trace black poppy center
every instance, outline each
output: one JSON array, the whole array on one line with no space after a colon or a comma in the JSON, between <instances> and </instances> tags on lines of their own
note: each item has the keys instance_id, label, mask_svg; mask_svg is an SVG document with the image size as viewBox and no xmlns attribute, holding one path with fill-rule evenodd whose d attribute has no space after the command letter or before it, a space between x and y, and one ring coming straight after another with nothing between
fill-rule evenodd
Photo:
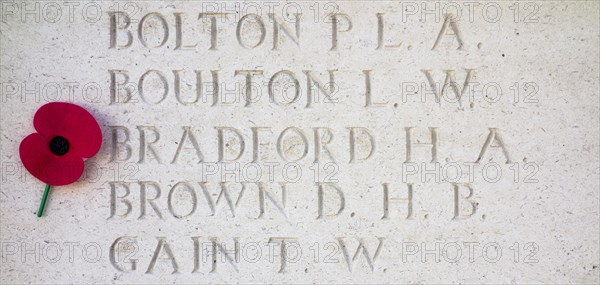
<instances>
[{"instance_id":1,"label":"black poppy center","mask_svg":"<svg viewBox=\"0 0 600 285\"><path fill-rule=\"evenodd\" d=\"M60 136L55 136L50 142L50 149L53 154L61 156L67 153L69 149L69 143L65 138Z\"/></svg>"}]
</instances>

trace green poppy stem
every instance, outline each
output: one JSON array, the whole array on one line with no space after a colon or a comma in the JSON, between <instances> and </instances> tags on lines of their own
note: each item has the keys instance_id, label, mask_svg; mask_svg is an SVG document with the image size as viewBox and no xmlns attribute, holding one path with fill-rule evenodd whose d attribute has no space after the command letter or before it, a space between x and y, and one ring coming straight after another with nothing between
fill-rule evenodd
<instances>
[{"instance_id":1,"label":"green poppy stem","mask_svg":"<svg viewBox=\"0 0 600 285\"><path fill-rule=\"evenodd\" d=\"M40 205L37 213L37 217L41 217L43 214L44 208L50 191L51 185L49 184L47 184L45 188L45 189Z\"/></svg>"}]
</instances>

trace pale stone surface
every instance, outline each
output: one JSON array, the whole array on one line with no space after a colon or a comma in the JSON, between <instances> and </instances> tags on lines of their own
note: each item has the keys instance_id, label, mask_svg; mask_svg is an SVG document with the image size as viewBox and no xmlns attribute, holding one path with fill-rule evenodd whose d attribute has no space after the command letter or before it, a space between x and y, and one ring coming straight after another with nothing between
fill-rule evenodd
<instances>
[{"instance_id":1,"label":"pale stone surface","mask_svg":"<svg viewBox=\"0 0 600 285\"><path fill-rule=\"evenodd\" d=\"M0 39L2 99L1 124L1 283L273 283L599 283L599 2L592 1L481 2L455 3L371 1L367 6L356 1L245 3L201 2L68 2L3 1ZM54 188L42 219L35 216L44 185L24 169L17 154L20 140L33 131L32 116L47 101L69 101L87 108L99 121L105 138L99 154L86 161L86 173L76 184ZM334 75L333 103L313 86L313 100L307 108L307 77L329 82L329 70ZM219 127L235 128L245 143L240 158L240 138L230 129L223 129L223 155L229 169L240 168L240 182L224 174L224 166L213 164L219 160ZM444 87L442 102L435 102L428 76L441 87L448 74L460 90L468 83L460 103L456 102L452 85ZM123 88L116 86L121 100L111 103L111 70L120 84L127 72L133 100L123 104ZM127 12L133 22L124 29L122 14L117 14L115 47L111 47L111 11ZM218 18L215 46L211 51L211 18L206 12L230 13L225 20ZM245 70L261 71L252 75L254 103L245 101ZM144 72L158 70L169 86L164 100L160 101L164 88L156 72L150 72L143 84L143 99L137 85ZM430 143L435 132L437 169L432 161L432 146L407 143L408 131L416 143ZM274 24L269 13L285 24L274 50ZM220 253L213 263L211 240L227 249L229 261ZM294 13L302 13L298 44L294 43ZM332 51L332 20L334 13L338 20L337 48ZM294 97L294 83L287 75L294 75L300 88L297 103L282 103ZM214 104L212 81L217 75L221 99ZM285 238L288 262L281 266L281 238ZM141 133L148 144L155 140L155 131L161 135L152 148L143 150ZM123 140L123 128L129 132L128 149L113 142ZM169 33L163 46L158 48L165 30L158 17L164 18ZM256 165L262 169L261 184L252 183ZM268 83L272 80L276 102L271 102ZM180 102L176 94L176 74L180 75ZM180 13L182 34L178 33L175 13ZM245 18L236 38L238 23L245 14L258 14ZM140 41L138 22L150 13L143 24ZM192 103L200 85L202 96L198 102ZM451 179L459 166L463 177ZM454 22L443 15L462 15ZM198 84L195 70L201 71L202 84ZM282 96L281 88L288 88L287 99ZM474 172L472 182L467 172L471 166ZM129 32L132 37L132 46L126 46ZM296 182L295 168L303 170ZM269 179L269 164L275 176ZM412 163L407 163L409 147Z\"/></svg>"}]
</instances>

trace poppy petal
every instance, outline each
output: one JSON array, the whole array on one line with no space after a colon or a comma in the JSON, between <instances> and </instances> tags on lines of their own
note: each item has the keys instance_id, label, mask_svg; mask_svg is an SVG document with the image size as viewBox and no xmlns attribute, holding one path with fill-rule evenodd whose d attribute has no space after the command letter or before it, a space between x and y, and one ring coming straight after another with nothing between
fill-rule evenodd
<instances>
[{"instance_id":1,"label":"poppy petal","mask_svg":"<svg viewBox=\"0 0 600 285\"><path fill-rule=\"evenodd\" d=\"M49 148L49 139L37 133L33 133L28 136L21 142L19 150L21 160L27 170L35 177L47 184L55 186L67 185L74 182L79 179L83 172L84 166L83 160L76 152L67 152L65 155L59 156L52 153Z\"/></svg>"},{"instance_id":2,"label":"poppy petal","mask_svg":"<svg viewBox=\"0 0 600 285\"><path fill-rule=\"evenodd\" d=\"M99 125L92 115L86 110L78 105L62 102L51 102L39 108L34 117L34 128L41 134L51 140L54 136L61 136L67 139L69 143L69 153L73 152L84 158L89 158L95 155L100 148L102 141L102 134Z\"/></svg>"}]
</instances>

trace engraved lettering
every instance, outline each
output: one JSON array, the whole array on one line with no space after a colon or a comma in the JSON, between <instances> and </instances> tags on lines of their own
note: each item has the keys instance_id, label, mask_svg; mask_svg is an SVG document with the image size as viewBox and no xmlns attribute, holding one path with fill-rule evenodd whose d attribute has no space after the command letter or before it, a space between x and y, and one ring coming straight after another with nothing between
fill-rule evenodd
<instances>
[{"instance_id":1,"label":"engraved lettering","mask_svg":"<svg viewBox=\"0 0 600 285\"><path fill-rule=\"evenodd\" d=\"M345 206L345 197L340 187L333 183L317 182L318 194L318 214L317 219L333 217L337 216L344 210ZM326 204L325 201L325 189L332 189L336 191L332 192L337 195L338 207L336 212L335 209L332 213L326 214L324 213Z\"/></svg>"},{"instance_id":2,"label":"engraved lettering","mask_svg":"<svg viewBox=\"0 0 600 285\"><path fill-rule=\"evenodd\" d=\"M431 143L425 143L413 142L412 135L412 131L415 127L405 127L406 135L406 158L405 163L412 162L412 157L413 153L412 152L413 146L431 146L432 160L431 158L431 163L438 162L437 151L439 142L438 141L438 136L437 127L430 127L429 130L431 134Z\"/></svg>"},{"instance_id":3,"label":"engraved lettering","mask_svg":"<svg viewBox=\"0 0 600 285\"><path fill-rule=\"evenodd\" d=\"M355 262L359 257L362 254L369 267L372 272L374 271L374 264L379 256L383 245L383 242L385 238L381 237L377 237L379 242L377 247L373 255L371 257L363 239L356 239L359 243L355 252L351 259L349 251L348 253L347 245L344 241L345 238L339 237L337 239L342 249L343 254L347 264L349 272L352 272L353 266Z\"/></svg>"},{"instance_id":4,"label":"engraved lettering","mask_svg":"<svg viewBox=\"0 0 600 285\"><path fill-rule=\"evenodd\" d=\"M198 158L198 163L202 162L203 160L203 155L201 151L198 143L191 129L191 126L184 126L182 127L184 131L173 159L171 163L172 164L174 164L177 160L180 154L183 149L192 149L190 148L185 148L184 146L186 141L189 141L195 151L195 153Z\"/></svg>"},{"instance_id":5,"label":"engraved lettering","mask_svg":"<svg viewBox=\"0 0 600 285\"><path fill-rule=\"evenodd\" d=\"M169 243L167 243L165 237L157 237L158 243L155 250L150 263L146 272L148 274L152 273L157 260L164 261L170 261L173 268L172 274L178 273L178 268L179 268L174 255L170 247ZM161 253L164 249L165 254L166 253L167 257L160 257Z\"/></svg>"},{"instance_id":6,"label":"engraved lettering","mask_svg":"<svg viewBox=\"0 0 600 285\"><path fill-rule=\"evenodd\" d=\"M335 13L331 15L332 31L332 45L330 49L330 51L332 51L337 50L338 44L338 33L341 32L347 32L351 30L352 28L352 23L350 18L347 14L341 13ZM340 30L339 25L340 21L338 20L343 19L347 22L347 26L345 30Z\"/></svg>"},{"instance_id":7,"label":"engraved lettering","mask_svg":"<svg viewBox=\"0 0 600 285\"><path fill-rule=\"evenodd\" d=\"M506 164L513 163L509 155L508 151L502 138L500 132L498 128L489 128L490 132L483 146L476 162L476 163L480 163L487 152L489 148L501 148L502 152L506 159ZM493 145L494 142L497 145Z\"/></svg>"},{"instance_id":8,"label":"engraved lettering","mask_svg":"<svg viewBox=\"0 0 600 285\"><path fill-rule=\"evenodd\" d=\"M158 163L162 163L153 145L160 139L160 135L157 128L153 126L136 126L140 134L140 140L139 159L138 163L143 163L146 159L146 150L150 153ZM147 142L146 137L146 131L151 131L154 135L154 140Z\"/></svg>"}]
</instances>

